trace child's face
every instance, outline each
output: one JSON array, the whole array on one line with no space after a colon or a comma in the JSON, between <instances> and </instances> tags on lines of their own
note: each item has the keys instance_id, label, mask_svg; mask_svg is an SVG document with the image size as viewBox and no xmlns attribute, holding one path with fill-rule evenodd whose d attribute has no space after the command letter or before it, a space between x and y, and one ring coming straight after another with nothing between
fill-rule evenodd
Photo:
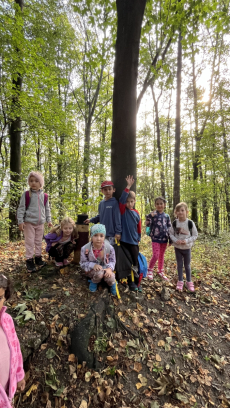
<instances>
[{"instance_id":1,"label":"child's face","mask_svg":"<svg viewBox=\"0 0 230 408\"><path fill-rule=\"evenodd\" d=\"M91 239L95 248L101 248L102 245L105 239L105 235L101 233L98 233L94 235Z\"/></svg>"},{"instance_id":2,"label":"child's face","mask_svg":"<svg viewBox=\"0 0 230 408\"><path fill-rule=\"evenodd\" d=\"M176 213L179 220L184 221L182 220L186 220L187 216L187 212L185 208L185 207L182 206Z\"/></svg>"},{"instance_id":3,"label":"child's face","mask_svg":"<svg viewBox=\"0 0 230 408\"><path fill-rule=\"evenodd\" d=\"M102 187L101 191L104 196L105 196L105 200L107 200L111 198L112 198L114 191L115 193L115 188L112 186L108 186L103 188Z\"/></svg>"},{"instance_id":4,"label":"child's face","mask_svg":"<svg viewBox=\"0 0 230 408\"><path fill-rule=\"evenodd\" d=\"M165 205L164 201L162 200L157 200L155 204L156 210L160 213L162 213L164 211Z\"/></svg>"},{"instance_id":5,"label":"child's face","mask_svg":"<svg viewBox=\"0 0 230 408\"><path fill-rule=\"evenodd\" d=\"M135 199L133 198L128 198L126 202L126 208L131 210L132 209L134 208L135 204Z\"/></svg>"},{"instance_id":6,"label":"child's face","mask_svg":"<svg viewBox=\"0 0 230 408\"><path fill-rule=\"evenodd\" d=\"M41 187L40 183L36 177L32 176L31 176L29 180L29 185L32 190L34 190L38 191Z\"/></svg>"},{"instance_id":7,"label":"child's face","mask_svg":"<svg viewBox=\"0 0 230 408\"><path fill-rule=\"evenodd\" d=\"M73 225L70 223L65 223L62 228L63 234L65 236L70 236L72 234L73 230Z\"/></svg>"},{"instance_id":8,"label":"child's face","mask_svg":"<svg viewBox=\"0 0 230 408\"><path fill-rule=\"evenodd\" d=\"M3 306L4 306L5 296L5 289L1 288L0 289L0 312Z\"/></svg>"}]
</instances>

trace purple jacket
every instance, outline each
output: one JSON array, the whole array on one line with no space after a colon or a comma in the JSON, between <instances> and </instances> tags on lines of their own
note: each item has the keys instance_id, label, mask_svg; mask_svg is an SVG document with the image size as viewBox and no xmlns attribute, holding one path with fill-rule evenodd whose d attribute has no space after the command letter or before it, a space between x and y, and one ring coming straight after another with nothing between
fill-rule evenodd
<instances>
[{"instance_id":1,"label":"purple jacket","mask_svg":"<svg viewBox=\"0 0 230 408\"><path fill-rule=\"evenodd\" d=\"M4 306L0 312L0 321L4 332L7 338L8 343L10 350L10 367L9 390L9 397L6 393L1 384L0 385L0 408L12 408L11 403L17 388L17 383L23 379L25 375L23 368L23 360L21 352L20 345L15 329L12 317L7 313L4 312L8 309Z\"/></svg>"},{"instance_id":2,"label":"purple jacket","mask_svg":"<svg viewBox=\"0 0 230 408\"><path fill-rule=\"evenodd\" d=\"M56 243L57 242L62 238L63 234L63 232L61 232L61 234L59 236L55 233L49 233L44 237L47 244L46 248L46 252L49 252L50 248L51 250L52 243Z\"/></svg>"},{"instance_id":3,"label":"purple jacket","mask_svg":"<svg viewBox=\"0 0 230 408\"><path fill-rule=\"evenodd\" d=\"M94 267L95 264L99 264L99 262L95 257L93 252L92 245L90 245L90 249L88 249L89 244L87 244L81 248L80 265L82 269L86 272L87 272L91 271ZM110 268L114 272L116 260L115 253L113 246L110 245L108 241L107 240L107 244L105 240L104 253L104 265L106 268ZM106 247L108 247L110 252L106 255Z\"/></svg>"}]
</instances>

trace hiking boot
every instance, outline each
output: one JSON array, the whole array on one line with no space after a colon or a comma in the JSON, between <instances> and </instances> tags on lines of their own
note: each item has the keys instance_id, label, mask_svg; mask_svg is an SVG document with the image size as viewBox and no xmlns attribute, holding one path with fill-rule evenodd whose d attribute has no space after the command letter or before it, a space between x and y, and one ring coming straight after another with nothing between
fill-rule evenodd
<instances>
[{"instance_id":1,"label":"hiking boot","mask_svg":"<svg viewBox=\"0 0 230 408\"><path fill-rule=\"evenodd\" d=\"M35 258L35 264L40 267L43 267L47 265L48 264L44 261L43 261L41 256L37 257L36 255Z\"/></svg>"},{"instance_id":2,"label":"hiking boot","mask_svg":"<svg viewBox=\"0 0 230 408\"><path fill-rule=\"evenodd\" d=\"M97 283L92 283L94 282L90 281L89 290L92 292L96 292L97 290Z\"/></svg>"},{"instance_id":3,"label":"hiking boot","mask_svg":"<svg viewBox=\"0 0 230 408\"><path fill-rule=\"evenodd\" d=\"M116 282L111 286L110 287L110 293L115 296L116 296L117 292L116 294Z\"/></svg>"},{"instance_id":4,"label":"hiking boot","mask_svg":"<svg viewBox=\"0 0 230 408\"><path fill-rule=\"evenodd\" d=\"M34 263L34 259L32 257L31 259L27 259L26 262L27 271L30 273L32 273L36 272L36 268Z\"/></svg>"},{"instance_id":5,"label":"hiking boot","mask_svg":"<svg viewBox=\"0 0 230 408\"><path fill-rule=\"evenodd\" d=\"M130 282L129 285L130 292L131 291L138 291L138 287L137 286L134 282Z\"/></svg>"}]
</instances>

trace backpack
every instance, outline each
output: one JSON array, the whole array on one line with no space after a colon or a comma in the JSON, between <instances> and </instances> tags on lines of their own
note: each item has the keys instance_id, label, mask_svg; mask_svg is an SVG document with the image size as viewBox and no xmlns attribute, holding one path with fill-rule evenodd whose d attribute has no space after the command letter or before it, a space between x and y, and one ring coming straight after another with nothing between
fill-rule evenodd
<instances>
[{"instance_id":1,"label":"backpack","mask_svg":"<svg viewBox=\"0 0 230 408\"><path fill-rule=\"evenodd\" d=\"M140 275L143 274L142 276L145 278L147 275L147 270L148 266L147 265L147 261L145 256L139 252L138 257L139 269L139 273Z\"/></svg>"},{"instance_id":2,"label":"backpack","mask_svg":"<svg viewBox=\"0 0 230 408\"><path fill-rule=\"evenodd\" d=\"M192 220L188 219L188 226L191 237L192 236L192 232L193 224ZM177 220L175 219L172 224L174 230L174 234L176 234L176 222Z\"/></svg>"},{"instance_id":3,"label":"backpack","mask_svg":"<svg viewBox=\"0 0 230 408\"><path fill-rule=\"evenodd\" d=\"M25 205L26 211L29 207L30 203L31 194L30 190L27 190L25 193ZM44 205L45 207L48 200L48 194L46 193L44 193Z\"/></svg>"}]
</instances>

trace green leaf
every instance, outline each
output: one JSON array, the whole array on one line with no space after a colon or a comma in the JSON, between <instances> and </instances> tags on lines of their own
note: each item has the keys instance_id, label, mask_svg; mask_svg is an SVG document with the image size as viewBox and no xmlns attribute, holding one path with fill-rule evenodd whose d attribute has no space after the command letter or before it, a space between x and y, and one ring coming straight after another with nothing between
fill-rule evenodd
<instances>
[{"instance_id":1,"label":"green leaf","mask_svg":"<svg viewBox=\"0 0 230 408\"><path fill-rule=\"evenodd\" d=\"M48 359L52 359L56 354L55 350L54 350L50 348L46 351L46 356Z\"/></svg>"},{"instance_id":2,"label":"green leaf","mask_svg":"<svg viewBox=\"0 0 230 408\"><path fill-rule=\"evenodd\" d=\"M35 316L32 311L29 311L27 310L22 313L25 317L24 318L25 321L31 320L29 319L36 320L35 317Z\"/></svg>"}]
</instances>

